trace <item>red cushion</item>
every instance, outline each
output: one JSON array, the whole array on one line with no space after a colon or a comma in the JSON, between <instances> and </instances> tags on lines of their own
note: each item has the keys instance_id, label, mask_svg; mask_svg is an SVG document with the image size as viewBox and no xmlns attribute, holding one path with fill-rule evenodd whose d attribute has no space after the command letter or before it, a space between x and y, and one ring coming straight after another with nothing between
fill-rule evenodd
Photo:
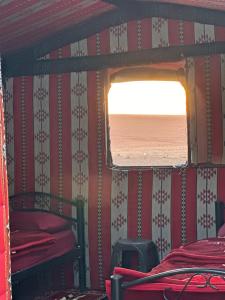
<instances>
[{"instance_id":1,"label":"red cushion","mask_svg":"<svg viewBox=\"0 0 225 300\"><path fill-rule=\"evenodd\" d=\"M60 231L70 226L70 222L69 222L61 217L55 215L50 213L35 211L37 212L12 211L10 215L10 223L11 231L18 230L41 230L50 233L55 233Z\"/></svg>"}]
</instances>

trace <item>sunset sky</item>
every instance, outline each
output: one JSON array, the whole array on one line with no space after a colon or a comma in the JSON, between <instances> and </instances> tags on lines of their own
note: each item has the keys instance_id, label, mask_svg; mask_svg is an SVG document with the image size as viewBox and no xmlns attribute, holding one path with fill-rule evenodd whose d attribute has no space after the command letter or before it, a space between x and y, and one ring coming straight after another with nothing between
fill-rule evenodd
<instances>
[{"instance_id":1,"label":"sunset sky","mask_svg":"<svg viewBox=\"0 0 225 300\"><path fill-rule=\"evenodd\" d=\"M108 110L109 114L136 114L149 115L147 114L156 115L186 115L186 95L184 87L179 82L171 81L132 81L134 82L112 83L108 96Z\"/></svg>"}]
</instances>

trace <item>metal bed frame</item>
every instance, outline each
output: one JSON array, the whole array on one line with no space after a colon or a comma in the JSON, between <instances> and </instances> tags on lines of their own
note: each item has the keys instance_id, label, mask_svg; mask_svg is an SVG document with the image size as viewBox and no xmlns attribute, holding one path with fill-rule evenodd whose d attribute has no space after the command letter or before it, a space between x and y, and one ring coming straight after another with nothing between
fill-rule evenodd
<instances>
[{"instance_id":1,"label":"metal bed frame","mask_svg":"<svg viewBox=\"0 0 225 300\"><path fill-rule=\"evenodd\" d=\"M194 275L201 274L210 274L209 280L206 279L205 286L211 286L211 278L214 276L220 276L224 278L224 285L225 283L225 270L212 269L206 268L181 268L179 269L175 269L144 277L145 278L138 279L128 282L124 282L123 276L115 274L111 276L111 300L123 300L123 294L124 290L130 287L136 286L141 284L154 282L158 279L165 278L163 277L168 277L180 274L185 274L189 273ZM217 233L220 226L224 225L224 215L225 203L218 201L215 204L216 223L216 227Z\"/></svg>"},{"instance_id":2,"label":"metal bed frame","mask_svg":"<svg viewBox=\"0 0 225 300\"><path fill-rule=\"evenodd\" d=\"M39 192L29 192L25 193L20 193L9 197L10 205L10 209L14 211L36 211L47 212L61 217L70 221L71 221L73 227L76 231L76 243L73 249L61 256L50 259L47 261L25 269L12 273L11 278L13 288L18 287L21 282L30 277L40 272L43 272L50 269L53 265L54 266L62 264L66 261L71 261L78 260L79 266L79 287L81 291L86 290L86 276L85 249L84 226L84 200L81 198L73 199L69 200L52 194ZM63 212L64 208L69 208L72 212L72 209L76 208L76 218L67 215Z\"/></svg>"}]
</instances>

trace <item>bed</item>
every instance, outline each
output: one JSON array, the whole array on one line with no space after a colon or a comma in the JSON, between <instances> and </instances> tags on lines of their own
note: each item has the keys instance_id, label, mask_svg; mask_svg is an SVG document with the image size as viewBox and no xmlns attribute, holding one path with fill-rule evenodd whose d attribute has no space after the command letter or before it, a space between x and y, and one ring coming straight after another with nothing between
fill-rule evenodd
<instances>
[{"instance_id":1,"label":"bed","mask_svg":"<svg viewBox=\"0 0 225 300\"><path fill-rule=\"evenodd\" d=\"M84 203L83 199L70 200L47 193L36 192L22 193L10 197L10 228L12 280L14 299L21 283L32 276L41 272L44 272L53 266L63 264L68 261L78 261L79 277L79 286L80 290L84 290L86 286L85 277L85 262L84 221ZM71 215L76 215L76 217L71 217Z\"/></svg>"},{"instance_id":2,"label":"bed","mask_svg":"<svg viewBox=\"0 0 225 300\"><path fill-rule=\"evenodd\" d=\"M221 202L216 202L216 225L219 235L215 238L206 239L187 244L171 251L160 263L160 264L147 273L144 273L133 270L116 267L110 280L106 280L106 287L108 298L114 300L132 300L136 299L141 300L207 300L225 300L225 235L224 212L225 205Z\"/></svg>"}]
</instances>

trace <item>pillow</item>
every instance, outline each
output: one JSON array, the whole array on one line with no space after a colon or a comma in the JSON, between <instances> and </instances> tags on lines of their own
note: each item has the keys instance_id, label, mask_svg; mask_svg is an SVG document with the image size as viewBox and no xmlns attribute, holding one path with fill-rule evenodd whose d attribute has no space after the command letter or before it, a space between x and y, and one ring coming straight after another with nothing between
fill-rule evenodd
<instances>
[{"instance_id":1,"label":"pillow","mask_svg":"<svg viewBox=\"0 0 225 300\"><path fill-rule=\"evenodd\" d=\"M12 211L10 214L10 225L11 231L20 230L32 230L34 231L39 230L44 231L50 233L55 233L67 228L70 226L70 222L66 220L59 216L57 216L53 214L45 212L35 211L27 212L29 211Z\"/></svg>"},{"instance_id":2,"label":"pillow","mask_svg":"<svg viewBox=\"0 0 225 300\"><path fill-rule=\"evenodd\" d=\"M223 224L218 231L218 237L225 237L225 224Z\"/></svg>"}]
</instances>

